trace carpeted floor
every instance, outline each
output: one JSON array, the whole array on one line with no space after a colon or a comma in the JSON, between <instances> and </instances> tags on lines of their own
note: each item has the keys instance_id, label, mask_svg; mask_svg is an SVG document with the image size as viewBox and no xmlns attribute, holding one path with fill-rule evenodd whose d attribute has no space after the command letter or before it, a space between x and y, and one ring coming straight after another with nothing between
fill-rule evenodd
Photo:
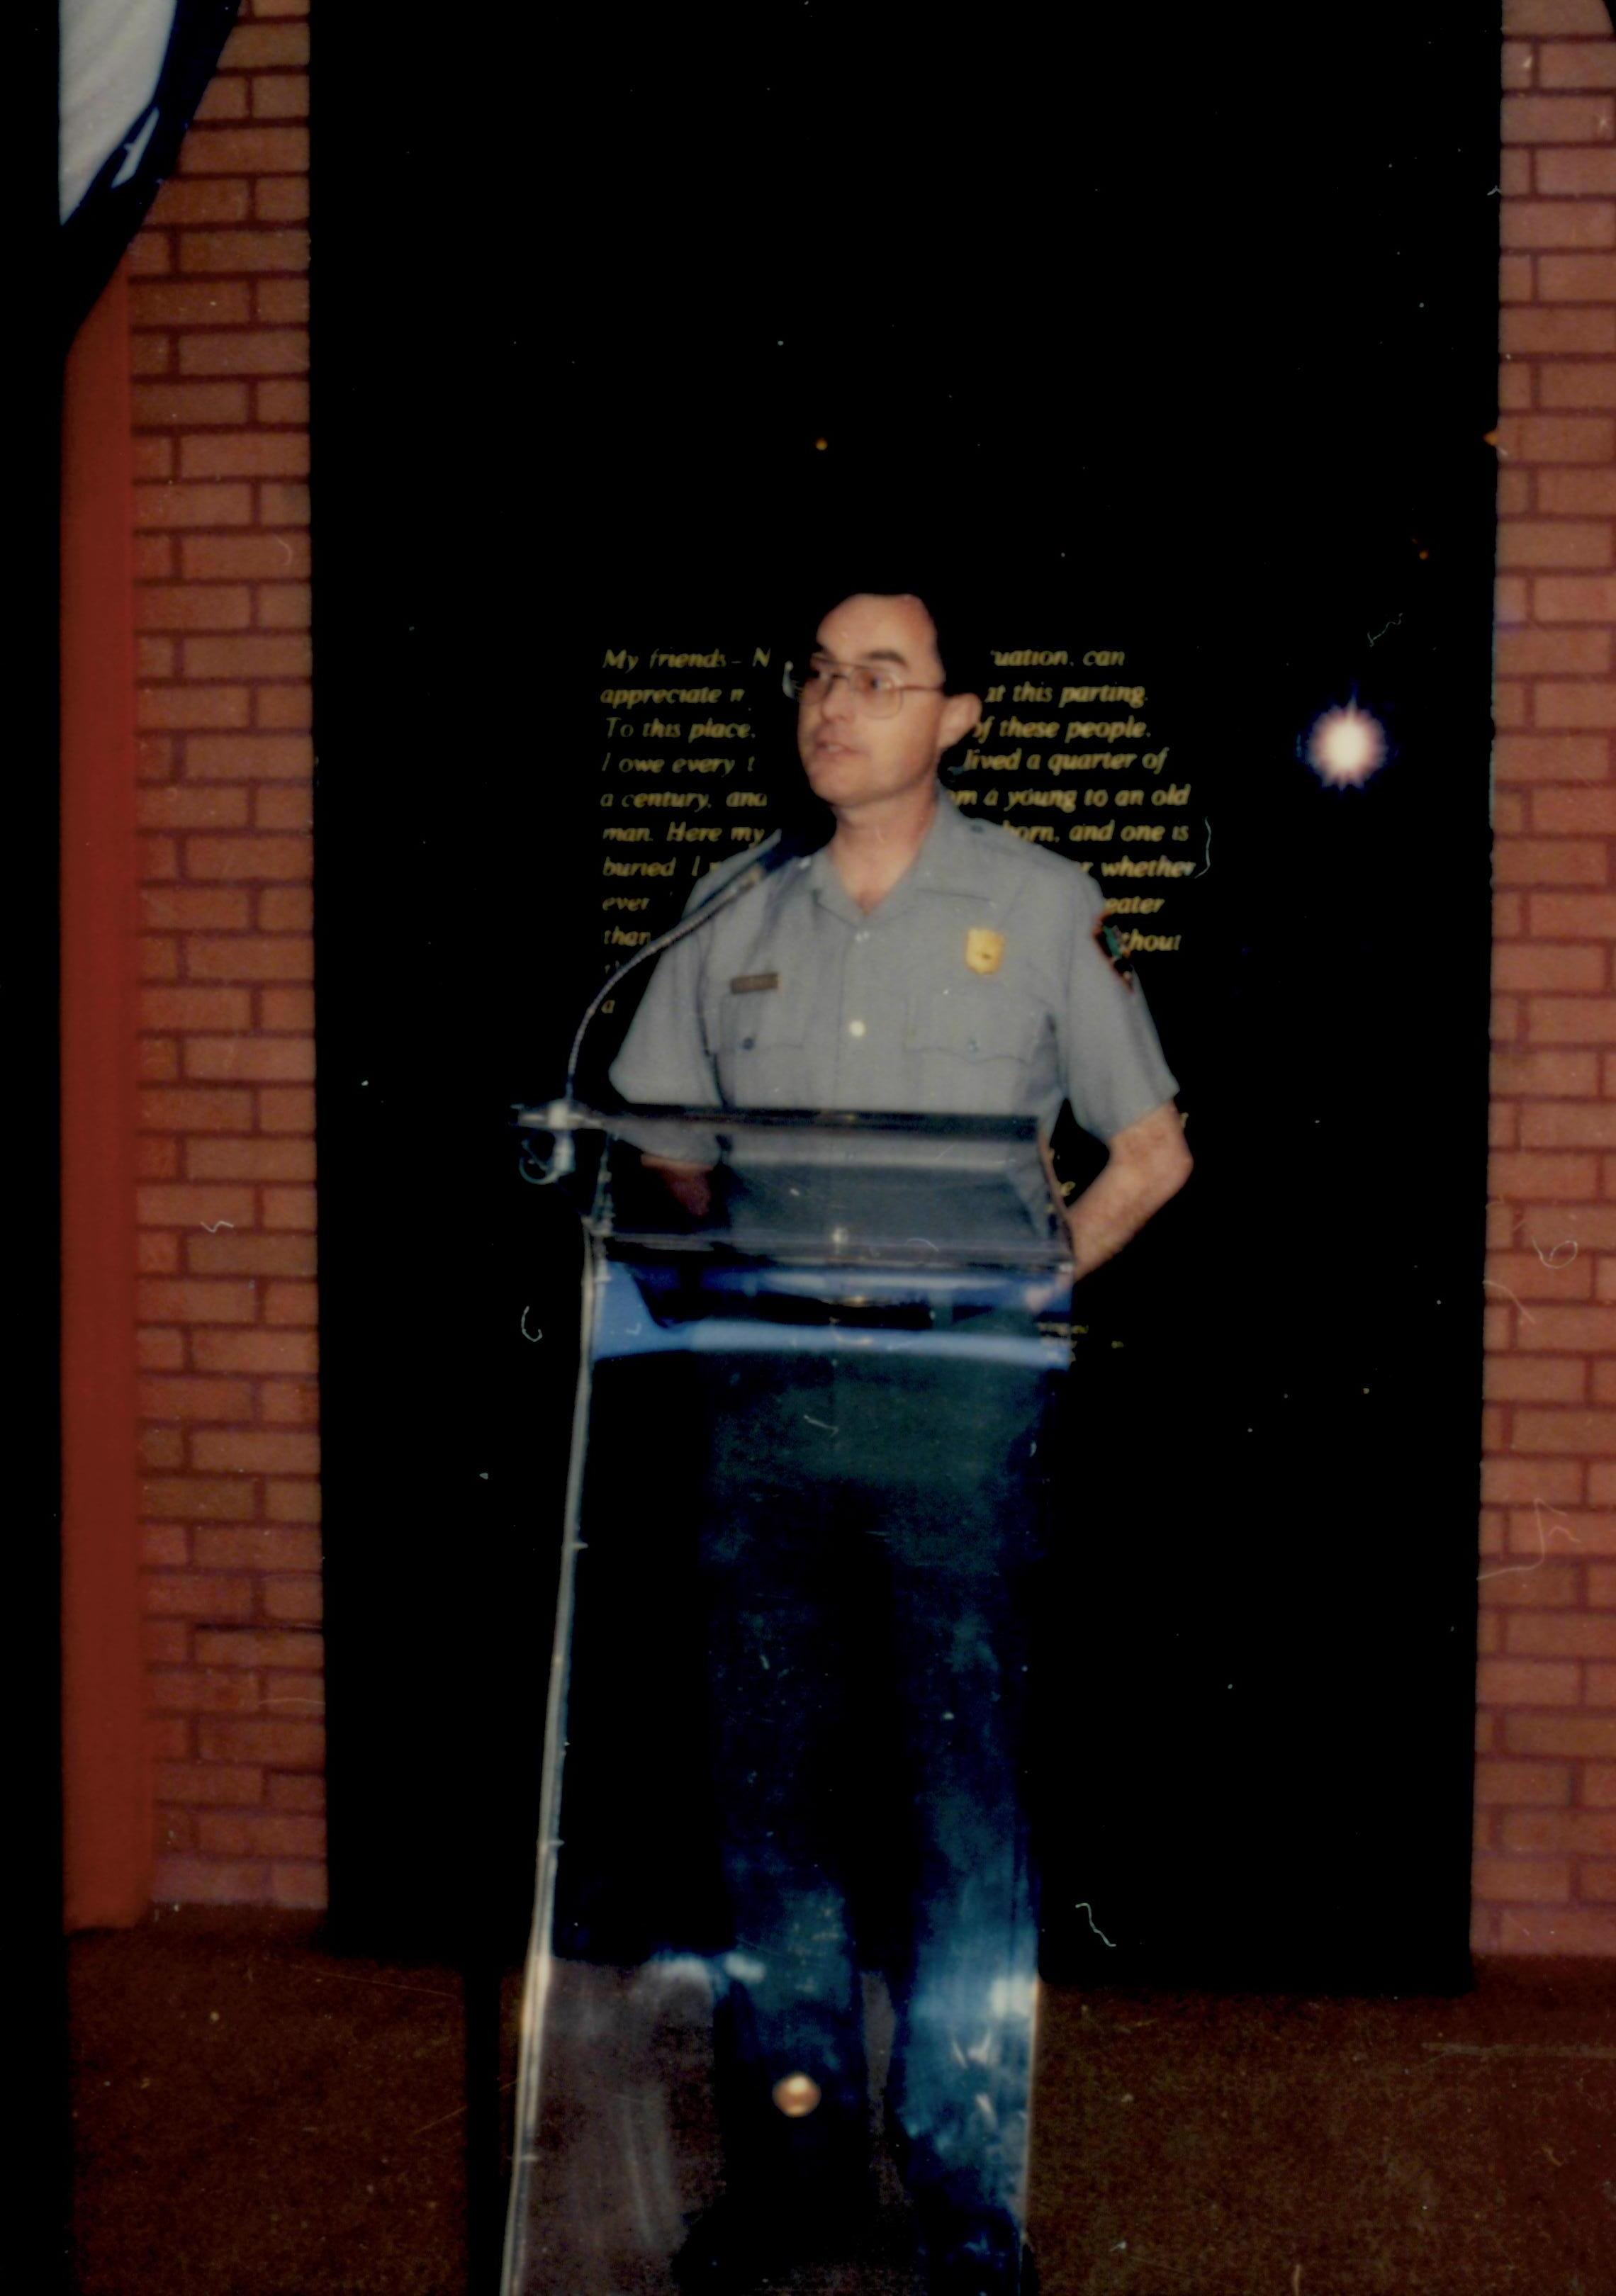
<instances>
[{"instance_id":1,"label":"carpeted floor","mask_svg":"<svg viewBox=\"0 0 1616 2296\"><path fill-rule=\"evenodd\" d=\"M1401 2001L1049 1990L1042 2008L1030 2214L1046 2296L1616 2296L1616 1966L1587 1964L1491 1963L1466 1997ZM334 1955L300 1917L190 1909L158 1914L140 1931L80 1937L71 1944L76 2284L82 2296L460 2296L470 2288L463 1993L456 1971ZM511 1977L498 2064L508 2144L517 1994ZM478 2276L493 2294L498 2229L484 2209L477 2236ZM472 2188L497 2194L491 2136L482 2137ZM841 2276L815 2286L874 2296L874 2281Z\"/></svg>"}]
</instances>

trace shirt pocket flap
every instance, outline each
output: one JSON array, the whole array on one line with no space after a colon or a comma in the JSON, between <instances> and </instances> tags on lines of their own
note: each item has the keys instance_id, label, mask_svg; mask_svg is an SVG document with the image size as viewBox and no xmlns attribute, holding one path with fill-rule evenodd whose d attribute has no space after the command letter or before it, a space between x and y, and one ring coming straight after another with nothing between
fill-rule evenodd
<instances>
[{"instance_id":1,"label":"shirt pocket flap","mask_svg":"<svg viewBox=\"0 0 1616 2296\"><path fill-rule=\"evenodd\" d=\"M783 987L740 989L726 987L718 995L716 1028L718 1049L724 1054L800 1046L807 1036L807 1013L803 998Z\"/></svg>"},{"instance_id":2,"label":"shirt pocket flap","mask_svg":"<svg viewBox=\"0 0 1616 2296\"><path fill-rule=\"evenodd\" d=\"M987 989L963 985L921 992L911 1004L906 1040L909 1047L918 1052L944 1052L969 1061L1012 1060L1024 1065L1031 1062L1046 1017L1037 1009Z\"/></svg>"}]
</instances>

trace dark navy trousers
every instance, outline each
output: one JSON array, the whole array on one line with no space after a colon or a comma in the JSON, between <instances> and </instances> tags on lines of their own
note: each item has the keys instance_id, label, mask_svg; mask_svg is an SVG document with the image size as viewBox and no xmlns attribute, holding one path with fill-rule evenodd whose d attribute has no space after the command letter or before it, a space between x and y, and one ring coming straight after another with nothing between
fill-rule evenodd
<instances>
[{"instance_id":1,"label":"dark navy trousers","mask_svg":"<svg viewBox=\"0 0 1616 2296\"><path fill-rule=\"evenodd\" d=\"M1038 1551L1048 1375L1023 1361L890 1346L876 1332L834 1354L732 1356L710 1364L711 1423L700 1549L710 1745L731 1942L718 1962L719 2100L729 2180L845 2192L867 2173L868 2085L859 1968L886 1971L897 2018L886 2103L913 2189L946 2193L953 2208L1021 2216L1036 1980L1037 1921L1025 1792L1029 1577ZM775 2096L796 2076L787 2099L818 2093L811 2112L783 2112Z\"/></svg>"}]
</instances>

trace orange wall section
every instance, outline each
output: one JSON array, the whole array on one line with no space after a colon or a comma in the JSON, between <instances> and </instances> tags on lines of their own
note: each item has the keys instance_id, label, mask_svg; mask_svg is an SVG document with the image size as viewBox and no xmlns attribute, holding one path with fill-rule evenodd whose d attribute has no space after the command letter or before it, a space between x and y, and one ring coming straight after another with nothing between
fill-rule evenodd
<instances>
[{"instance_id":1,"label":"orange wall section","mask_svg":"<svg viewBox=\"0 0 1616 2296\"><path fill-rule=\"evenodd\" d=\"M64 382L62 556L62 1145L63 1739L65 1916L69 1928L131 1924L145 1914L151 1893L150 1777L136 1520L134 1236L135 922L134 495L127 277L118 272L82 328L68 360Z\"/></svg>"}]
</instances>

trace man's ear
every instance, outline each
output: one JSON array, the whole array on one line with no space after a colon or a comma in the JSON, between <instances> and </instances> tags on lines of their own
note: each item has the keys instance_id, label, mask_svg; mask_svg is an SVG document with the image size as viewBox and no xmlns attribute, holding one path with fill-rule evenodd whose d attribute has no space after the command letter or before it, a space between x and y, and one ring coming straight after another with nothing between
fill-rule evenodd
<instances>
[{"instance_id":1,"label":"man's ear","mask_svg":"<svg viewBox=\"0 0 1616 2296\"><path fill-rule=\"evenodd\" d=\"M965 738L980 718L982 712L981 698L974 694L964 693L947 697L939 718L939 755Z\"/></svg>"}]
</instances>

